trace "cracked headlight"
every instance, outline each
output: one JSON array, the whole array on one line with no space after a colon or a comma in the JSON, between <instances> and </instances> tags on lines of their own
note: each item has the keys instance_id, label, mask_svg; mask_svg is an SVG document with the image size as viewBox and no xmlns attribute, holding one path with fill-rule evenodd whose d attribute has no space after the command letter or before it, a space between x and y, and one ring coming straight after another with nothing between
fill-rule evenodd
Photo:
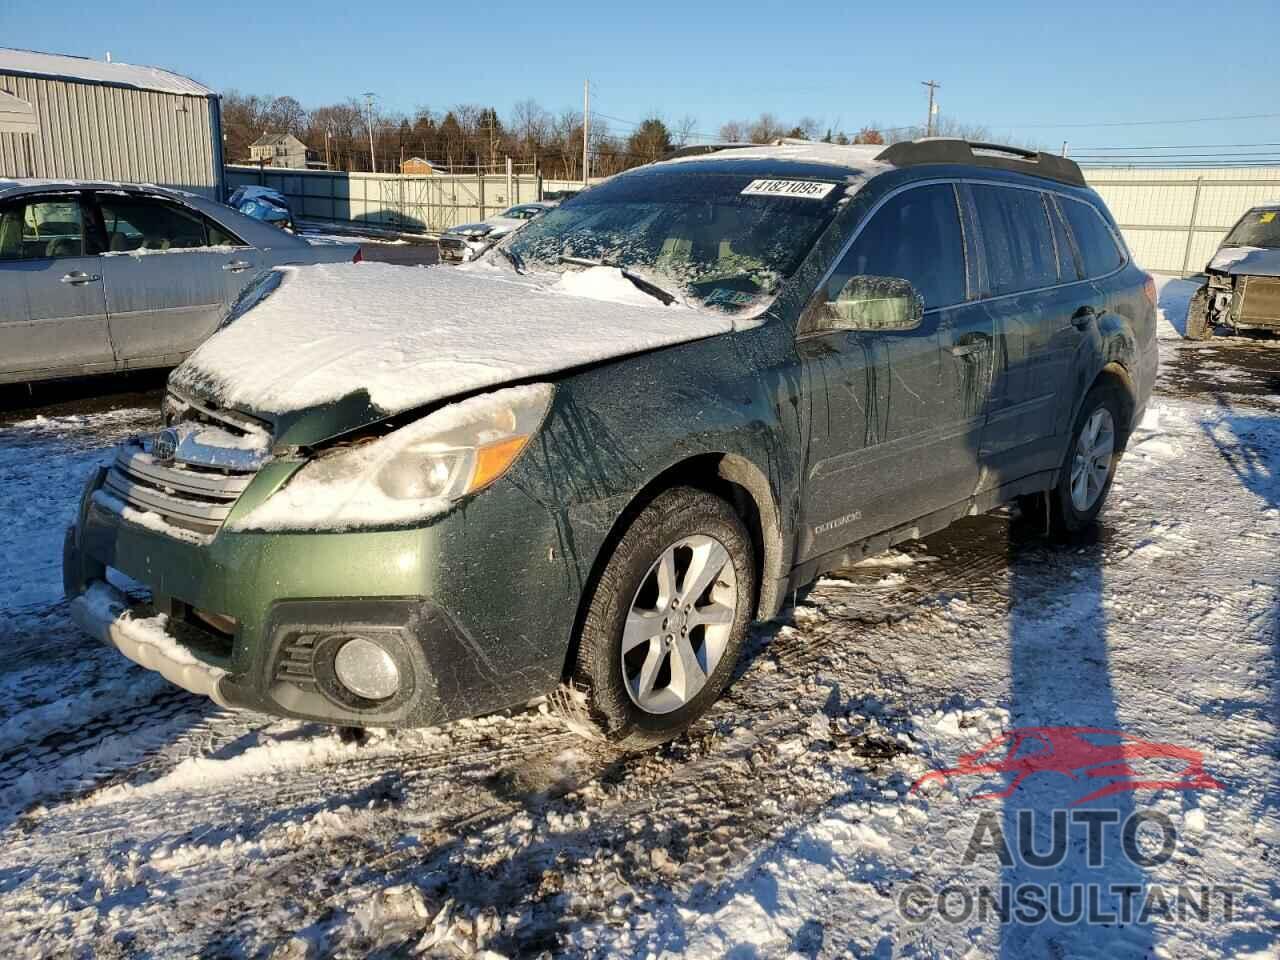
<instances>
[{"instance_id":1,"label":"cracked headlight","mask_svg":"<svg viewBox=\"0 0 1280 960\"><path fill-rule=\"evenodd\" d=\"M234 525L239 529L320 529L335 530L403 525L446 512L455 501L485 488L510 468L542 423L555 390L547 383L499 390L444 407L429 416L376 439L327 452L299 469L283 487Z\"/></svg>"}]
</instances>

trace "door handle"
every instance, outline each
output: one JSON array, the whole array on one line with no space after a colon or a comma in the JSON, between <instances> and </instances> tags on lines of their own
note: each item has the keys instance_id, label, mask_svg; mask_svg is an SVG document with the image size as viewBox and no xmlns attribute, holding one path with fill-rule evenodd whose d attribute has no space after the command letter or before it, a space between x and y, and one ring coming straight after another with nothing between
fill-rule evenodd
<instances>
[{"instance_id":1,"label":"door handle","mask_svg":"<svg viewBox=\"0 0 1280 960\"><path fill-rule=\"evenodd\" d=\"M227 263L222 266L222 270L232 272L240 272L250 268L251 264L247 261L238 260Z\"/></svg>"},{"instance_id":2,"label":"door handle","mask_svg":"<svg viewBox=\"0 0 1280 960\"><path fill-rule=\"evenodd\" d=\"M1079 308L1071 317L1071 322L1077 329L1083 329L1095 320L1099 312L1092 305L1086 305Z\"/></svg>"},{"instance_id":3,"label":"door handle","mask_svg":"<svg viewBox=\"0 0 1280 960\"><path fill-rule=\"evenodd\" d=\"M101 276L96 274L90 274L80 271L73 271L60 278L60 282L68 284L78 285L101 280Z\"/></svg>"},{"instance_id":4,"label":"door handle","mask_svg":"<svg viewBox=\"0 0 1280 960\"><path fill-rule=\"evenodd\" d=\"M978 352L989 347L990 343L990 338L987 334L970 332L963 335L949 348L952 355L958 357L964 357Z\"/></svg>"}]
</instances>

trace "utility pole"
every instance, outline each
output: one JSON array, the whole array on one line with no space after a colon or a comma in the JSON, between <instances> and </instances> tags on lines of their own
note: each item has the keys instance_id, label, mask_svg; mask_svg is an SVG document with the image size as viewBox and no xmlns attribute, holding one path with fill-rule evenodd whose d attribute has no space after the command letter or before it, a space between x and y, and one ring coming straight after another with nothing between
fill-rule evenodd
<instances>
[{"instance_id":1,"label":"utility pole","mask_svg":"<svg viewBox=\"0 0 1280 960\"><path fill-rule=\"evenodd\" d=\"M373 92L366 92L364 96L366 100L368 132L371 163L371 172L377 173L376 158L374 148L373 119L373 102L375 95Z\"/></svg>"},{"instance_id":2,"label":"utility pole","mask_svg":"<svg viewBox=\"0 0 1280 960\"><path fill-rule=\"evenodd\" d=\"M590 124L589 115L590 101L589 78L584 83L584 107L583 130L583 188L587 188L589 177L589 146Z\"/></svg>"},{"instance_id":3,"label":"utility pole","mask_svg":"<svg viewBox=\"0 0 1280 960\"><path fill-rule=\"evenodd\" d=\"M928 111L926 127L926 136L930 137L934 136L935 125L934 121L936 108L935 105L935 90L942 85L938 82L930 80L921 83L929 89Z\"/></svg>"}]
</instances>

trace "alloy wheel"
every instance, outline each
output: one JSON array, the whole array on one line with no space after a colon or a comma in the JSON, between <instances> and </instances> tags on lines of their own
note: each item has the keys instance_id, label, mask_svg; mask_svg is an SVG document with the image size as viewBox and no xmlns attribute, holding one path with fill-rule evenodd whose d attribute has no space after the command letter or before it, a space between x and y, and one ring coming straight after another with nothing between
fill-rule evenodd
<instances>
[{"instance_id":1,"label":"alloy wheel","mask_svg":"<svg viewBox=\"0 0 1280 960\"><path fill-rule=\"evenodd\" d=\"M708 535L694 535L668 546L651 566L631 602L623 629L621 664L628 695L638 708L652 714L665 714L681 708L698 695L724 655L737 615L737 579L732 559L723 544Z\"/></svg>"}]
</instances>

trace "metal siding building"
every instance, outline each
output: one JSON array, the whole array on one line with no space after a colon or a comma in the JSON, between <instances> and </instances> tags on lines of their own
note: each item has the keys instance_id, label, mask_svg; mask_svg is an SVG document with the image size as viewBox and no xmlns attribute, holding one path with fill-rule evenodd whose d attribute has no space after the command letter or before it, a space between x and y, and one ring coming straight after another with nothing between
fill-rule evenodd
<instances>
[{"instance_id":1,"label":"metal siding building","mask_svg":"<svg viewBox=\"0 0 1280 960\"><path fill-rule=\"evenodd\" d=\"M0 91L31 106L37 128L36 132L0 131L0 177L68 178L150 183L187 190L216 200L222 197L223 171L219 101L215 92L186 77L155 68L19 50L0 48Z\"/></svg>"}]
</instances>

